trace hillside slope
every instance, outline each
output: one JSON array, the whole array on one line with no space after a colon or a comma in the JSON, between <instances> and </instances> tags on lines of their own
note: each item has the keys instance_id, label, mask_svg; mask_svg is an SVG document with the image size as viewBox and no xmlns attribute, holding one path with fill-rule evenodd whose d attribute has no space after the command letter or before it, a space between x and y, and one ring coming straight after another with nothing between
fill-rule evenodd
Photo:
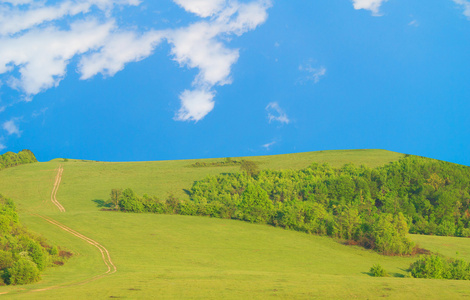
<instances>
[{"instance_id":1,"label":"hillside slope","mask_svg":"<svg viewBox=\"0 0 470 300\"><path fill-rule=\"evenodd\" d=\"M184 190L208 174L238 171L239 166L194 168L190 167L196 160L126 163L108 163L72 160L65 162L59 159L45 163L34 163L0 171L0 191L16 202L22 222L54 243L65 246L76 254L64 267L48 270L40 283L18 287L0 287L0 292L14 298L105 298L114 297L147 298L155 297L238 298L296 297L373 298L383 296L395 298L458 298L470 295L467 282L397 278L375 278L366 273L373 264L379 263L389 272L402 276L406 274L405 270L415 258L386 257L360 248L342 245L331 239L259 225L254 225L236 221L194 217L139 214L100 211L99 203L108 199L110 188L131 187L139 193L150 193L165 197L171 192L179 197L187 197ZM348 162L375 166L399 159L401 154L379 150L331 151L249 158L259 162L261 168L302 168L314 162L327 162L338 166ZM87 280L107 271L100 252L93 246L47 222L34 214L47 216L96 241L107 248L117 268L117 272L94 281ZM434 251L447 251L450 256L459 251L459 257L470 260L469 239L452 239L418 236L419 242ZM59 165L63 167L62 180L55 197L67 211L61 212L50 200ZM452 243L450 250L446 243Z\"/></svg>"}]
</instances>

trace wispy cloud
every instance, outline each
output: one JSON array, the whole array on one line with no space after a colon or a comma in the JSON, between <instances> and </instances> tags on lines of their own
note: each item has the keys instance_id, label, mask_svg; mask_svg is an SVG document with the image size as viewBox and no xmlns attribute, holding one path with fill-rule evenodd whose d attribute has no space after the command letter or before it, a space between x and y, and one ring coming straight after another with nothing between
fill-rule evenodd
<instances>
[{"instance_id":1,"label":"wispy cloud","mask_svg":"<svg viewBox=\"0 0 470 300\"><path fill-rule=\"evenodd\" d=\"M453 2L460 6L463 11L463 13L466 17L470 19L470 1L468 0L453 0Z\"/></svg>"},{"instance_id":2,"label":"wispy cloud","mask_svg":"<svg viewBox=\"0 0 470 300\"><path fill-rule=\"evenodd\" d=\"M272 141L272 142L262 145L262 147L266 149L268 152L271 148L271 147L277 143L276 141Z\"/></svg>"},{"instance_id":3,"label":"wispy cloud","mask_svg":"<svg viewBox=\"0 0 470 300\"><path fill-rule=\"evenodd\" d=\"M269 123L273 122L274 121L279 122L282 124L289 124L290 120L285 112L282 110L277 102L272 102L267 105L266 110L268 113L268 117Z\"/></svg>"},{"instance_id":4,"label":"wispy cloud","mask_svg":"<svg viewBox=\"0 0 470 300\"><path fill-rule=\"evenodd\" d=\"M410 26L418 27L419 26L419 22L417 20L413 20L407 24Z\"/></svg>"},{"instance_id":5,"label":"wispy cloud","mask_svg":"<svg viewBox=\"0 0 470 300\"><path fill-rule=\"evenodd\" d=\"M0 113L5 111L6 107L4 106L0 106Z\"/></svg>"},{"instance_id":6,"label":"wispy cloud","mask_svg":"<svg viewBox=\"0 0 470 300\"><path fill-rule=\"evenodd\" d=\"M300 71L307 74L299 79L300 82L313 81L314 83L318 83L322 77L326 75L327 70L324 66L316 67L312 67L311 62L307 63L299 66L299 71Z\"/></svg>"},{"instance_id":7,"label":"wispy cloud","mask_svg":"<svg viewBox=\"0 0 470 300\"><path fill-rule=\"evenodd\" d=\"M14 134L18 136L18 137L21 136L21 131L20 131L18 126L16 123L16 119L12 119L12 120L4 122L2 126L5 131L6 131L8 135L12 135Z\"/></svg>"},{"instance_id":8,"label":"wispy cloud","mask_svg":"<svg viewBox=\"0 0 470 300\"><path fill-rule=\"evenodd\" d=\"M373 16L379 16L383 15L380 12L380 8L383 3L389 1L387 0L353 0L353 5L355 10L363 9L371 11Z\"/></svg>"},{"instance_id":9,"label":"wispy cloud","mask_svg":"<svg viewBox=\"0 0 470 300\"><path fill-rule=\"evenodd\" d=\"M36 118L42 115L46 115L45 114L48 109L46 106L45 108L43 108L37 111L33 111L31 115L34 118Z\"/></svg>"}]
</instances>

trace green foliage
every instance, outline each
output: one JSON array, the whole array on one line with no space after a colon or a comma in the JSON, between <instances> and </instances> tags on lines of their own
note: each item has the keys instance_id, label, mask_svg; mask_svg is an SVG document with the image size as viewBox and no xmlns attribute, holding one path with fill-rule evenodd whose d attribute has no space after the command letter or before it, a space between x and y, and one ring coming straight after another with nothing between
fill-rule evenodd
<instances>
[{"instance_id":1,"label":"green foliage","mask_svg":"<svg viewBox=\"0 0 470 300\"><path fill-rule=\"evenodd\" d=\"M110 194L110 198L109 202L115 210L119 208L119 203L122 193L122 189L112 189Z\"/></svg>"},{"instance_id":2,"label":"green foliage","mask_svg":"<svg viewBox=\"0 0 470 300\"><path fill-rule=\"evenodd\" d=\"M270 223L271 216L273 213L273 204L269 198L267 192L258 185L250 184L246 188L241 197L241 201L239 205L240 213L240 219L248 221L254 223Z\"/></svg>"},{"instance_id":3,"label":"green foliage","mask_svg":"<svg viewBox=\"0 0 470 300\"><path fill-rule=\"evenodd\" d=\"M437 255L431 255L427 256L424 256L415 262L410 265L410 272L412 277L419 278L445 279L464 280L470 280L470 264L462 260L458 259L446 259L441 256Z\"/></svg>"},{"instance_id":4,"label":"green foliage","mask_svg":"<svg viewBox=\"0 0 470 300\"><path fill-rule=\"evenodd\" d=\"M259 171L254 162L244 160L241 165L242 173L227 173L215 176L210 176L194 183L190 191L192 202L169 199L164 203L151 199L140 199L134 195L130 205L126 202L119 203L122 210L138 212L147 211L151 212L206 216L238 219L256 223L264 223L295 230L335 237L370 248L387 255L409 255L414 251L414 245L407 237L407 233L470 236L470 168L453 164L420 157L407 156L398 161L373 169L363 166L347 164L340 168L335 168L328 165L315 163L302 170Z\"/></svg>"},{"instance_id":5,"label":"green foliage","mask_svg":"<svg viewBox=\"0 0 470 300\"><path fill-rule=\"evenodd\" d=\"M6 168L29 163L37 162L37 160L33 153L29 150L23 150L18 153L8 152L7 152L2 155L0 155L0 170Z\"/></svg>"},{"instance_id":6,"label":"green foliage","mask_svg":"<svg viewBox=\"0 0 470 300\"><path fill-rule=\"evenodd\" d=\"M144 211L144 206L142 202L138 199L133 190L132 190L128 188L123 191L120 197L119 205L120 209L127 212L131 212L140 213Z\"/></svg>"},{"instance_id":7,"label":"green foliage","mask_svg":"<svg viewBox=\"0 0 470 300\"><path fill-rule=\"evenodd\" d=\"M388 277L389 275L383 268L380 264L377 264L371 267L369 272L375 277Z\"/></svg>"},{"instance_id":8,"label":"green foliage","mask_svg":"<svg viewBox=\"0 0 470 300\"><path fill-rule=\"evenodd\" d=\"M232 166L239 165L243 163L240 161L233 160L232 158L228 157L223 161L213 162L207 162L199 161L191 165L191 167L197 167L195 168L202 167L215 167Z\"/></svg>"},{"instance_id":9,"label":"green foliage","mask_svg":"<svg viewBox=\"0 0 470 300\"><path fill-rule=\"evenodd\" d=\"M44 238L40 237L29 232L20 224L14 203L10 200L0 195L0 271L3 275L3 282L7 284L24 284L34 282L39 280L39 272L49 266L51 262L59 261L63 264L66 259L61 258L57 247L52 247L47 244Z\"/></svg>"},{"instance_id":10,"label":"green foliage","mask_svg":"<svg viewBox=\"0 0 470 300\"><path fill-rule=\"evenodd\" d=\"M258 174L259 172L259 168L257 163L252 161L244 160L242 160L240 167L241 171L245 173L250 176L254 176Z\"/></svg>"},{"instance_id":11,"label":"green foliage","mask_svg":"<svg viewBox=\"0 0 470 300\"><path fill-rule=\"evenodd\" d=\"M47 254L39 244L35 241L30 241L29 245L28 246L28 252L29 256L32 260L37 266L37 268L41 271L45 269L47 265Z\"/></svg>"},{"instance_id":12,"label":"green foliage","mask_svg":"<svg viewBox=\"0 0 470 300\"><path fill-rule=\"evenodd\" d=\"M386 214L382 214L378 217L377 221L372 224L372 235L376 250L387 255L401 255L410 254L414 247L413 243L407 238L408 228L405 218L401 212L396 215Z\"/></svg>"},{"instance_id":13,"label":"green foliage","mask_svg":"<svg viewBox=\"0 0 470 300\"><path fill-rule=\"evenodd\" d=\"M11 268L7 269L4 275L5 283L13 285L20 285L32 283L38 281L40 278L40 273L37 265L33 262L27 259L21 258L13 264Z\"/></svg>"}]
</instances>

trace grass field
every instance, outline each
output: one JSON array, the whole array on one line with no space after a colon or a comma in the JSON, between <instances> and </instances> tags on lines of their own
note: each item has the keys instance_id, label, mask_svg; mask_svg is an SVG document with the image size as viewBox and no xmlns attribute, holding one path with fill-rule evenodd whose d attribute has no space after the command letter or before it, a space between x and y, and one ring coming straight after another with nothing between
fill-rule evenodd
<instances>
[{"instance_id":1,"label":"grass field","mask_svg":"<svg viewBox=\"0 0 470 300\"><path fill-rule=\"evenodd\" d=\"M339 298L412 298L451 299L470 297L470 283L461 281L405 279L406 269L415 258L401 257L386 257L358 247L344 246L327 237L319 237L262 225L254 225L238 221L195 217L124 213L100 211L97 202L107 200L110 189L130 187L140 194L146 193L163 197L171 193L179 197L188 197L184 191L194 182L209 174L239 171L237 166L196 168L187 167L196 160L128 163L88 162L58 159L53 161L10 168L0 172L0 192L14 200L18 207L22 222L31 229L44 235L52 243L64 246L76 254L65 266L48 269L38 284L14 287L0 287L4 297L25 299L38 298L64 299L145 298ZM379 150L358 150L354 151L330 151L250 158L265 168L303 168L314 162L326 162L338 166L348 162L377 166L401 158L401 154ZM470 239L423 236L411 236L422 246L432 251L470 260ZM116 273L89 281L93 277L104 273L107 269L97 248L45 221L35 214L47 216L97 241L108 249L117 268ZM63 214L49 200L59 164L65 169L56 199L67 209ZM369 268L377 262L396 277L374 278L368 274Z\"/></svg>"}]
</instances>

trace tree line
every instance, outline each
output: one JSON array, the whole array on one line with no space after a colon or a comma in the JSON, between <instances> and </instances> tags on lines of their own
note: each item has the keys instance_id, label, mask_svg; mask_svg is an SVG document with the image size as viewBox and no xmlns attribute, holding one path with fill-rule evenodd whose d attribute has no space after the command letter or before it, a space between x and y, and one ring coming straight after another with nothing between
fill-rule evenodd
<instances>
[{"instance_id":1,"label":"tree line","mask_svg":"<svg viewBox=\"0 0 470 300\"><path fill-rule=\"evenodd\" d=\"M347 164L340 168L315 163L302 170L257 170L253 164L244 165L242 172L209 176L202 180L194 183L190 190L190 201L181 200L171 197L163 201L157 198L146 195L139 197L130 189L123 190L114 201L116 209L130 212L148 212L206 216L237 219L255 223L262 223L319 235L326 235L338 238L373 249L383 254L396 255L410 254L418 250L406 236L408 232L412 233L470 237L470 167L414 156L406 156L398 161L376 168Z\"/></svg>"}]
</instances>

